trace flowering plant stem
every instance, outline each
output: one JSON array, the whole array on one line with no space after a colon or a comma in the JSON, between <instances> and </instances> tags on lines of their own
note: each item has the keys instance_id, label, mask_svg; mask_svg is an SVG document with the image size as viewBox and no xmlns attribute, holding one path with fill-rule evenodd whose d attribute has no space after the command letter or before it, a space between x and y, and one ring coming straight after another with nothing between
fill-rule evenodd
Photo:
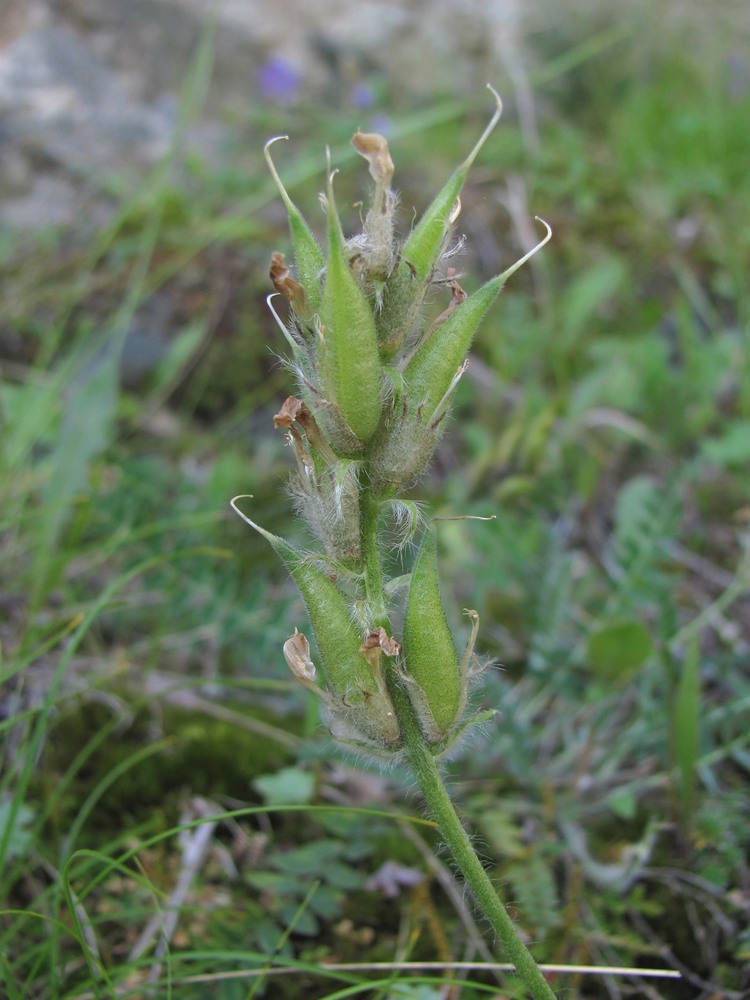
<instances>
[{"instance_id":1,"label":"flowering plant stem","mask_svg":"<svg viewBox=\"0 0 750 1000\"><path fill-rule=\"evenodd\" d=\"M391 668L387 675L388 688L400 727L406 758L421 790L429 812L437 824L456 865L480 909L499 938L505 951L534 1000L554 1000L555 994L529 951L521 939L487 872L482 865L462 824L447 790L436 758L427 744L411 702L395 669ZM372 604L383 609L384 621L386 604L377 534L377 504L364 489L360 494L360 512L367 597Z\"/></svg>"},{"instance_id":2,"label":"flowering plant stem","mask_svg":"<svg viewBox=\"0 0 750 1000\"><path fill-rule=\"evenodd\" d=\"M266 158L286 206L296 259L296 279L281 252L273 252L269 274L277 296L287 300L286 323L272 305L272 312L287 341L301 397L288 396L273 422L285 431L297 464L291 491L322 551L303 551L256 524L231 501L236 512L271 544L294 578L304 600L317 649L317 667L306 635L296 629L284 645L284 658L298 681L321 700L333 736L383 758L399 756L408 762L460 872L534 1000L548 1000L555 995L523 943L479 859L447 793L437 761L467 727L488 716L466 714L473 649L478 627L477 611L466 610L473 624L466 652L460 657L440 598L437 534L431 524L420 526L419 508L401 495L423 474L443 432L453 393L467 366L466 357L480 322L510 276L550 238L551 231L524 257L469 295L460 287L452 264L454 225L460 209L460 195L468 170L500 116L502 104L494 89L495 112L474 148L445 184L402 245L395 237L394 214L398 199L391 187L394 165L384 136L357 132L352 145L368 162L374 189L362 232L346 241L337 212L330 161L323 203L327 217L327 256L280 182L266 145ZM411 570L400 639L390 633L390 584L380 558L389 536L379 530L381 512L399 532L402 547L420 532L422 540ZM443 311L429 324L421 306L433 295L443 298Z\"/></svg>"}]
</instances>

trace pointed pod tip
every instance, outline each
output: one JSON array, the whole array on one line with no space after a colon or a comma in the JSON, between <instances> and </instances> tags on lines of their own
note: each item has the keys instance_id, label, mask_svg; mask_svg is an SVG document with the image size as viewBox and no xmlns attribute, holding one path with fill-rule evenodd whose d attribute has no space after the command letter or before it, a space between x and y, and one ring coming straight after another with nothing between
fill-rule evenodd
<instances>
[{"instance_id":1,"label":"pointed pod tip","mask_svg":"<svg viewBox=\"0 0 750 1000\"><path fill-rule=\"evenodd\" d=\"M257 525L245 515L243 511L238 506L237 502L243 499L251 499L255 495L249 494L243 494L233 497L230 501L230 506L244 521L254 528L257 528Z\"/></svg>"},{"instance_id":2,"label":"pointed pod tip","mask_svg":"<svg viewBox=\"0 0 750 1000\"><path fill-rule=\"evenodd\" d=\"M534 216L535 220L541 223L546 227L547 233L545 237L538 245L536 249L538 249L551 239L553 232L552 228L547 221L542 218L538 216Z\"/></svg>"},{"instance_id":3,"label":"pointed pod tip","mask_svg":"<svg viewBox=\"0 0 750 1000\"><path fill-rule=\"evenodd\" d=\"M498 519L496 514L487 516L473 515L436 515L431 518L429 523L441 521L463 521L467 520L490 521Z\"/></svg>"},{"instance_id":4,"label":"pointed pod tip","mask_svg":"<svg viewBox=\"0 0 750 1000\"><path fill-rule=\"evenodd\" d=\"M282 295L279 291L269 294L266 299L268 307L281 331L292 349L293 355L296 357L298 350L298 346L289 330L279 315L272 303L272 300Z\"/></svg>"},{"instance_id":5,"label":"pointed pod tip","mask_svg":"<svg viewBox=\"0 0 750 1000\"><path fill-rule=\"evenodd\" d=\"M253 498L252 494L237 495L230 501L230 505L235 512L251 527L270 541L276 538L273 534L264 529L246 515L240 508L237 502L240 500Z\"/></svg>"},{"instance_id":6,"label":"pointed pod tip","mask_svg":"<svg viewBox=\"0 0 750 1000\"><path fill-rule=\"evenodd\" d=\"M284 539L268 531L249 518L239 507L237 501L244 499L253 498L251 494L237 495L230 501L230 505L240 518L268 541L278 553L278 546L283 545L288 546Z\"/></svg>"},{"instance_id":7,"label":"pointed pod tip","mask_svg":"<svg viewBox=\"0 0 750 1000\"><path fill-rule=\"evenodd\" d=\"M332 167L332 156L330 147L327 144L325 148L326 160L326 205L327 211L331 207L334 198L333 191L333 181L335 176L338 172L338 168Z\"/></svg>"},{"instance_id":8,"label":"pointed pod tip","mask_svg":"<svg viewBox=\"0 0 750 1000\"><path fill-rule=\"evenodd\" d=\"M488 82L487 87L494 96L496 103L496 108L491 118L474 147L459 169L465 174L467 173L487 139L494 129L498 122L502 114L503 106L501 98L495 89Z\"/></svg>"},{"instance_id":9,"label":"pointed pod tip","mask_svg":"<svg viewBox=\"0 0 750 1000\"><path fill-rule=\"evenodd\" d=\"M329 222L329 236L335 237L334 242L338 242L343 246L344 238L335 200L333 185L334 178L339 173L339 169L332 167L331 160L331 152L329 147L326 147L327 171L326 195L321 200Z\"/></svg>"},{"instance_id":10,"label":"pointed pod tip","mask_svg":"<svg viewBox=\"0 0 750 1000\"><path fill-rule=\"evenodd\" d=\"M268 156L268 151L272 145L279 141L284 140L288 140L289 136L284 134L272 137L264 144L264 155Z\"/></svg>"},{"instance_id":11,"label":"pointed pod tip","mask_svg":"<svg viewBox=\"0 0 750 1000\"><path fill-rule=\"evenodd\" d=\"M503 104L502 99L496 89L488 82L486 85L487 88L492 94L495 99L497 107L496 108L496 113L499 118L502 113L503 109Z\"/></svg>"},{"instance_id":12,"label":"pointed pod tip","mask_svg":"<svg viewBox=\"0 0 750 1000\"><path fill-rule=\"evenodd\" d=\"M281 180L270 153L270 147L279 140L288 140L288 135L279 135L268 140L264 146L264 156L269 170L276 185L282 199L290 214L297 211Z\"/></svg>"},{"instance_id":13,"label":"pointed pod tip","mask_svg":"<svg viewBox=\"0 0 750 1000\"><path fill-rule=\"evenodd\" d=\"M511 275L521 267L543 247L548 243L552 236L553 232L551 226L541 217L535 216L535 219L543 224L546 229L546 234L540 241L518 260L495 279L499 281L502 286Z\"/></svg>"}]
</instances>

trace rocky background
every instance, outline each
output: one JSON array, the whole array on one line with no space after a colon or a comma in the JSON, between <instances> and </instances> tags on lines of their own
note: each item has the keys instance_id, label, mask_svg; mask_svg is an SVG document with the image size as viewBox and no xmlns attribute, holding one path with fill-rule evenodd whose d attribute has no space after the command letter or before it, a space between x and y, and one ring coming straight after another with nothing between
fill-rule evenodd
<instances>
[{"instance_id":1,"label":"rocky background","mask_svg":"<svg viewBox=\"0 0 750 1000\"><path fill-rule=\"evenodd\" d=\"M210 160L219 154L232 122L247 120L259 106L290 105L302 100L326 106L371 106L376 91L401 110L435 96L478 94L491 79L515 105L528 141L534 142L535 126L530 82L540 41L557 40L558 52L581 44L591 33L636 15L646 0L627 0L614 8L600 0L569 0L555 4L542 0L330 0L315 4L300 0L15 0L0 0L0 226L36 230L81 220L83 207L90 223L103 203L91 194L124 190L168 151L180 112L180 92L201 39L211 30L213 59L209 88L198 119L191 122L185 141ZM708 44L718 21L736 20L740 39L748 22L742 0L727 0L712 6L709 21L699 0L678 0L659 9L666 34L692 22L695 44ZM638 44L644 51L657 41L646 31Z\"/></svg>"},{"instance_id":2,"label":"rocky background","mask_svg":"<svg viewBox=\"0 0 750 1000\"><path fill-rule=\"evenodd\" d=\"M335 106L344 102L368 108L375 88L385 86L405 106L434 94L481 92L486 80L514 80L518 102L523 106L526 54L522 39L533 19L528 14L522 27L520 0L463 0L458 4L441 0L327 0L323 5L297 0L221 0L213 5L205 0L2 0L0 23L0 225L29 231L64 225L85 217L89 223L106 207L106 192L123 191L167 152L179 117L181 89L201 39L211 30L214 61L208 91L199 116L188 128L186 141L208 159L217 156L233 120L245 118L261 101L273 106L292 104L301 98Z\"/></svg>"}]
</instances>

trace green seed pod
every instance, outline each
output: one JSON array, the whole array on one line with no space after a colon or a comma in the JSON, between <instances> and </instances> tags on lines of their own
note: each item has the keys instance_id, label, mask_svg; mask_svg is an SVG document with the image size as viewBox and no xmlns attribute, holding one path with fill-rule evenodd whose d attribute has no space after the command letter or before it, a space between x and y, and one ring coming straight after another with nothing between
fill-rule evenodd
<instances>
[{"instance_id":1,"label":"green seed pod","mask_svg":"<svg viewBox=\"0 0 750 1000\"><path fill-rule=\"evenodd\" d=\"M379 662L375 664L361 653L365 634L352 619L350 600L312 560L280 537L267 531L248 518L236 505L237 497L232 501L232 508L252 527L268 541L289 570L299 589L306 606L317 645L326 686L341 715L367 738L385 746L393 746L399 741L399 730L393 706L388 695Z\"/></svg>"},{"instance_id":2,"label":"green seed pod","mask_svg":"<svg viewBox=\"0 0 750 1000\"><path fill-rule=\"evenodd\" d=\"M502 104L496 92L490 87L497 103L496 111L471 153L451 177L419 221L401 249L397 265L392 269L382 287L376 321L382 356L387 360L399 350L417 322L436 267L443 252L458 211L458 198L474 160L498 121L502 111Z\"/></svg>"},{"instance_id":3,"label":"green seed pod","mask_svg":"<svg viewBox=\"0 0 750 1000\"><path fill-rule=\"evenodd\" d=\"M412 572L403 630L404 680L426 739L431 743L441 742L463 714L466 702L466 682L442 605L439 588L436 531L431 525L426 530Z\"/></svg>"},{"instance_id":4,"label":"green seed pod","mask_svg":"<svg viewBox=\"0 0 750 1000\"><path fill-rule=\"evenodd\" d=\"M270 156L270 145L282 139L287 139L287 136L278 136L268 141L264 148L265 159L287 210L288 219L294 250L299 280L305 291L309 310L313 312L318 309L320 302L320 277L325 265L324 255L304 218L287 193Z\"/></svg>"},{"instance_id":5,"label":"green seed pod","mask_svg":"<svg viewBox=\"0 0 750 1000\"><path fill-rule=\"evenodd\" d=\"M407 403L390 414L381 434L375 442L369 462L369 483L372 490L383 496L391 496L398 487L414 482L426 469L437 445L444 421L432 426L422 421L418 407L413 412Z\"/></svg>"},{"instance_id":6,"label":"green seed pod","mask_svg":"<svg viewBox=\"0 0 750 1000\"><path fill-rule=\"evenodd\" d=\"M313 413L323 433L334 452L339 456L346 457L356 457L362 453L365 446L363 441L353 433L339 406L309 390L307 386L303 384L300 389L309 407Z\"/></svg>"},{"instance_id":7,"label":"green seed pod","mask_svg":"<svg viewBox=\"0 0 750 1000\"><path fill-rule=\"evenodd\" d=\"M350 268L333 194L332 175L329 175L327 198L329 253L321 310L322 331L319 355L330 400L336 404L354 435L365 443L373 436L379 424L382 406L380 364L376 329L371 307Z\"/></svg>"},{"instance_id":8,"label":"green seed pod","mask_svg":"<svg viewBox=\"0 0 750 1000\"><path fill-rule=\"evenodd\" d=\"M456 203L474 160L497 123L502 113L502 103L498 94L488 85L496 101L496 110L477 143L467 158L456 170L425 212L403 246L402 256L413 268L419 281L430 279L443 249L450 230L451 221Z\"/></svg>"},{"instance_id":9,"label":"green seed pod","mask_svg":"<svg viewBox=\"0 0 750 1000\"><path fill-rule=\"evenodd\" d=\"M305 519L313 533L323 542L327 555L335 562L339 562L354 570L360 570L361 540L360 533L358 463L348 460L339 460L322 433L313 414L302 400L289 396L273 419L275 427L284 429L297 462L298 476L293 478L290 485L299 514Z\"/></svg>"},{"instance_id":10,"label":"green seed pod","mask_svg":"<svg viewBox=\"0 0 750 1000\"><path fill-rule=\"evenodd\" d=\"M393 270L381 288L379 304L375 318L378 337L382 357L387 360L393 357L401 347L418 321L430 282L426 280L420 281L411 269L401 260Z\"/></svg>"},{"instance_id":11,"label":"green seed pod","mask_svg":"<svg viewBox=\"0 0 750 1000\"><path fill-rule=\"evenodd\" d=\"M293 577L303 597L310 619L323 666L327 686L335 695L344 695L352 688L372 688L372 672L358 650L362 642L362 632L351 619L350 603L346 597L320 568L282 538L269 532L252 522L248 522L270 543Z\"/></svg>"},{"instance_id":12,"label":"green seed pod","mask_svg":"<svg viewBox=\"0 0 750 1000\"><path fill-rule=\"evenodd\" d=\"M302 343L294 337L296 328L292 323L292 329L288 328L275 309L272 301L275 296L269 296L267 300L269 309L291 348L297 372L300 393L330 447L336 455L354 457L364 450L364 442L357 438L348 425L339 407L321 395L321 389L317 388L320 381L317 363L317 350L319 343ZM320 342L320 335L313 326L312 335Z\"/></svg>"},{"instance_id":13,"label":"green seed pod","mask_svg":"<svg viewBox=\"0 0 750 1000\"><path fill-rule=\"evenodd\" d=\"M483 317L499 293L506 279L505 274L492 279L471 295L431 332L418 348L405 367L404 374L408 395L413 404L422 407L425 421L430 422L437 416L436 412L459 368L465 359L475 333Z\"/></svg>"},{"instance_id":14,"label":"green seed pod","mask_svg":"<svg viewBox=\"0 0 750 1000\"><path fill-rule=\"evenodd\" d=\"M361 545L359 507L358 503L359 489L357 463L343 460L313 475L308 471L303 472L291 483L291 491L295 497L298 511L304 518L311 530L322 542L330 559L354 571L361 571Z\"/></svg>"},{"instance_id":15,"label":"green seed pod","mask_svg":"<svg viewBox=\"0 0 750 1000\"><path fill-rule=\"evenodd\" d=\"M479 324L509 278L522 264L548 241L551 235L550 227L544 222L548 232L544 239L503 273L491 279L448 313L445 319L434 328L416 350L404 369L404 378L412 405L421 407L425 421L432 423L440 416L455 381L457 372L463 363Z\"/></svg>"}]
</instances>

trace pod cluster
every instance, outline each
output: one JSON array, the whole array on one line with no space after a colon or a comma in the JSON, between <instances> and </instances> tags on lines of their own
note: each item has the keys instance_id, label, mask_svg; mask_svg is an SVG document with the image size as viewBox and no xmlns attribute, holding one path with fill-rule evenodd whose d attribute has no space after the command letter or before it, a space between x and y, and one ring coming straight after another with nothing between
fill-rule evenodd
<instances>
[{"instance_id":1,"label":"pod cluster","mask_svg":"<svg viewBox=\"0 0 750 1000\"><path fill-rule=\"evenodd\" d=\"M305 601L317 648L315 666L306 636L296 630L284 646L286 660L298 680L325 700L334 735L388 752L401 748L401 730L390 692L396 682L407 691L426 741L439 753L461 728L466 705L470 652L459 659L440 600L435 530L427 526L412 569L400 641L393 637L383 599L372 600L372 510L390 510L412 527L416 508L399 495L423 473L437 445L454 390L466 366L466 356L480 322L510 276L530 254L467 296L449 265L461 191L473 161L501 115L501 102L495 91L496 111L470 154L454 172L405 240L397 239L395 219L398 200L391 186L394 165L384 136L357 132L352 145L368 162L373 188L361 232L346 239L339 220L330 161L323 203L327 234L324 250L284 188L271 157L272 140L266 145L266 159L287 209L295 261L294 272L279 251L272 255L270 276L275 292L268 302L288 344L298 387L275 415L274 424L285 431L298 466L292 485L298 511L321 544L318 552L302 552L256 525L233 503L237 512L272 544L294 578ZM445 296L445 309L430 324L424 320L424 302L433 289ZM288 300L286 309L276 309L278 297Z\"/></svg>"}]
</instances>

